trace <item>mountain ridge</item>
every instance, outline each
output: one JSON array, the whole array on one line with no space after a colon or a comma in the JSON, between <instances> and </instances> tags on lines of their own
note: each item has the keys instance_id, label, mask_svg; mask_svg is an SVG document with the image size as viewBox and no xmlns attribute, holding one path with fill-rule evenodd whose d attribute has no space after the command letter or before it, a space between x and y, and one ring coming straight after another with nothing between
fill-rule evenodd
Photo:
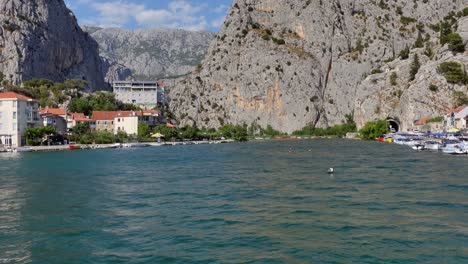
<instances>
[{"instance_id":1,"label":"mountain ridge","mask_svg":"<svg viewBox=\"0 0 468 264\"><path fill-rule=\"evenodd\" d=\"M165 78L172 78L185 75L191 72L201 61L206 52L209 42L215 35L215 33L204 31L189 31L181 29L173 29L160 27L148 29L136 29L132 30L116 28L82 27L99 43L100 49L100 55L104 61L102 73L107 81L132 79L151 80Z\"/></svg>"}]
</instances>

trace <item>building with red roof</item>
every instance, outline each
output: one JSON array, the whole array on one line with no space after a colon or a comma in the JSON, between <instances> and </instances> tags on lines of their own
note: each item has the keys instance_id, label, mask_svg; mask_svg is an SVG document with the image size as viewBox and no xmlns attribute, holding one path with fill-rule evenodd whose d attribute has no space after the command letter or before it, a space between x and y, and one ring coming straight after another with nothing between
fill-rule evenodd
<instances>
[{"instance_id":1,"label":"building with red roof","mask_svg":"<svg viewBox=\"0 0 468 264\"><path fill-rule=\"evenodd\" d=\"M93 111L91 118L95 123L95 129L99 131L113 131L115 135L120 131L125 132L130 135L137 134L138 132L138 123L142 122L152 127L163 123L161 113L159 110L140 110L136 111Z\"/></svg>"},{"instance_id":2,"label":"building with red roof","mask_svg":"<svg viewBox=\"0 0 468 264\"><path fill-rule=\"evenodd\" d=\"M25 145L26 143L25 133L27 128L32 128L41 126L41 121L39 113L39 103L35 100L27 96L12 92L4 92L0 94L0 147L15 148Z\"/></svg>"}]
</instances>

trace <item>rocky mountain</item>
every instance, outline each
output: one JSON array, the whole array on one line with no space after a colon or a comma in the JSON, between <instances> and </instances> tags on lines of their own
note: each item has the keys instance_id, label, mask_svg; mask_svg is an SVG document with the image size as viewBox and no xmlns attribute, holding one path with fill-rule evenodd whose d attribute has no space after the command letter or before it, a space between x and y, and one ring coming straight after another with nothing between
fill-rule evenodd
<instances>
[{"instance_id":1,"label":"rocky mountain","mask_svg":"<svg viewBox=\"0 0 468 264\"><path fill-rule=\"evenodd\" d=\"M468 0L441 1L437 0L329 0L235 0L220 32L212 42L202 65L172 89L170 107L181 121L181 125L195 123L200 127L217 127L225 123L242 123L264 127L268 125L285 132L291 132L310 124L321 127L342 123L346 115L353 115L359 126L370 120L389 118L400 122L403 129L407 129L415 119L432 115L440 115L453 106L453 91L466 92L466 86L449 83L437 69L442 62L454 60L466 65L466 54L454 54L438 41L440 22L452 12L458 12L468 6ZM434 54L425 55L425 48L410 49L407 59L400 59L399 54L407 47L413 48L415 41L423 38L423 46L429 46ZM409 74L414 55L418 53L421 66L413 81ZM466 31L463 20L450 26L455 31ZM466 45L466 33L460 32L463 37ZM429 90L429 86L439 88Z\"/></svg>"},{"instance_id":2,"label":"rocky mountain","mask_svg":"<svg viewBox=\"0 0 468 264\"><path fill-rule=\"evenodd\" d=\"M101 73L101 62L98 52L98 45L89 35L81 30L74 15L66 6L62 0L0 0L0 72L4 74L4 79L13 84L17 84L33 78L44 78L56 81L62 81L73 78L86 79L89 83L89 90L98 90L107 88Z\"/></svg>"},{"instance_id":3,"label":"rocky mountain","mask_svg":"<svg viewBox=\"0 0 468 264\"><path fill-rule=\"evenodd\" d=\"M130 78L147 80L178 77L190 73L202 60L206 53L209 44L215 35L215 33L203 31L195 32L178 29L158 28L149 29L129 30L114 28L107 28L83 27L99 44L100 50L100 54L104 61L103 66L103 73L108 81L129 79Z\"/></svg>"}]
</instances>

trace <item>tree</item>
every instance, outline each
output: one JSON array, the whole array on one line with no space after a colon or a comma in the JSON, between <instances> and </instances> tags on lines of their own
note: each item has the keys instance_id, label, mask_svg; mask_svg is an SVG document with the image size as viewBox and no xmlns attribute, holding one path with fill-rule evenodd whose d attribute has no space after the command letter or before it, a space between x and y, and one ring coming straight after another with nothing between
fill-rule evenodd
<instances>
[{"instance_id":1,"label":"tree","mask_svg":"<svg viewBox=\"0 0 468 264\"><path fill-rule=\"evenodd\" d=\"M197 127L188 126L188 125L183 128L182 129L182 137L183 139L187 139L194 140L198 138L198 135L199 129L195 128Z\"/></svg>"},{"instance_id":2,"label":"tree","mask_svg":"<svg viewBox=\"0 0 468 264\"><path fill-rule=\"evenodd\" d=\"M468 103L468 97L464 92L460 91L454 91L453 94L454 99L455 103L455 107L458 107L464 105Z\"/></svg>"},{"instance_id":3,"label":"tree","mask_svg":"<svg viewBox=\"0 0 468 264\"><path fill-rule=\"evenodd\" d=\"M405 60L409 58L410 50L408 46L404 46L406 47L402 50L401 51L399 55L402 60Z\"/></svg>"},{"instance_id":4,"label":"tree","mask_svg":"<svg viewBox=\"0 0 468 264\"><path fill-rule=\"evenodd\" d=\"M466 75L460 63L453 61L448 61L450 62L445 62L439 65L437 71L441 74L446 78L447 82L455 84L459 83L463 84L466 83Z\"/></svg>"},{"instance_id":5,"label":"tree","mask_svg":"<svg viewBox=\"0 0 468 264\"><path fill-rule=\"evenodd\" d=\"M149 125L143 122L139 122L138 125L138 138L148 138L149 134L150 134L150 130Z\"/></svg>"},{"instance_id":6,"label":"tree","mask_svg":"<svg viewBox=\"0 0 468 264\"><path fill-rule=\"evenodd\" d=\"M421 65L420 66L419 55L417 54L415 54L413 58L413 61L411 65L410 72L410 81L412 81L416 78L415 77L419 70Z\"/></svg>"},{"instance_id":7,"label":"tree","mask_svg":"<svg viewBox=\"0 0 468 264\"><path fill-rule=\"evenodd\" d=\"M30 145L36 145L40 144L40 141L46 136L52 136L57 135L56 129L55 128L50 126L45 127L27 128L25 134L25 135L27 139L27 144Z\"/></svg>"},{"instance_id":8,"label":"tree","mask_svg":"<svg viewBox=\"0 0 468 264\"><path fill-rule=\"evenodd\" d=\"M117 101L114 94L109 92L96 92L89 97L89 103L92 109L92 111L114 111L118 110L118 106Z\"/></svg>"},{"instance_id":9,"label":"tree","mask_svg":"<svg viewBox=\"0 0 468 264\"><path fill-rule=\"evenodd\" d=\"M440 44L443 45L444 45L449 42L448 36L452 33L452 27L451 23L447 21L442 21L439 26L440 30Z\"/></svg>"},{"instance_id":10,"label":"tree","mask_svg":"<svg viewBox=\"0 0 468 264\"><path fill-rule=\"evenodd\" d=\"M379 120L379 121L370 122L366 123L364 127L359 131L362 139L371 140L376 138L388 132L389 128L389 124L387 121L383 120Z\"/></svg>"},{"instance_id":11,"label":"tree","mask_svg":"<svg viewBox=\"0 0 468 264\"><path fill-rule=\"evenodd\" d=\"M465 45L462 38L461 37L458 33L452 33L448 35L447 36L447 42L449 46L448 46L451 51L455 53L461 53L465 52Z\"/></svg>"},{"instance_id":12,"label":"tree","mask_svg":"<svg viewBox=\"0 0 468 264\"><path fill-rule=\"evenodd\" d=\"M90 101L85 98L73 98L68 106L68 111L70 112L83 113L88 116L90 115L93 109L89 102Z\"/></svg>"},{"instance_id":13,"label":"tree","mask_svg":"<svg viewBox=\"0 0 468 264\"><path fill-rule=\"evenodd\" d=\"M153 133L159 133L163 135L166 140L168 140L172 138L176 138L178 137L178 133L177 130L166 126L167 125L158 125L160 126L156 126L153 130Z\"/></svg>"},{"instance_id":14,"label":"tree","mask_svg":"<svg viewBox=\"0 0 468 264\"><path fill-rule=\"evenodd\" d=\"M397 80L398 76L396 72L392 72L392 74L390 76L389 81L390 79L390 84L393 86L399 85L398 84Z\"/></svg>"},{"instance_id":15,"label":"tree","mask_svg":"<svg viewBox=\"0 0 468 264\"><path fill-rule=\"evenodd\" d=\"M86 80L74 79L69 79L64 82L64 86L66 90L70 91L70 95L74 97L79 97L81 92L88 86L88 82Z\"/></svg>"},{"instance_id":16,"label":"tree","mask_svg":"<svg viewBox=\"0 0 468 264\"><path fill-rule=\"evenodd\" d=\"M418 35L418 36L414 44L414 48L423 48L424 46L424 41L422 35L422 34L419 30Z\"/></svg>"},{"instance_id":17,"label":"tree","mask_svg":"<svg viewBox=\"0 0 468 264\"><path fill-rule=\"evenodd\" d=\"M51 87L54 85L54 82L50 80L46 79L41 79L35 78L28 81L23 82L23 85L27 87L36 88L38 88L42 86Z\"/></svg>"}]
</instances>

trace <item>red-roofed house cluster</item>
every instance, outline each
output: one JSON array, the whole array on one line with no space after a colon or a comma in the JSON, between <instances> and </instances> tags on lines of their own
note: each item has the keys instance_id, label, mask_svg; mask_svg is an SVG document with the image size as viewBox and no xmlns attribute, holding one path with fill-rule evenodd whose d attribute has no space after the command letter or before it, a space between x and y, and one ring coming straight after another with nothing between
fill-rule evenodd
<instances>
[{"instance_id":1,"label":"red-roofed house cluster","mask_svg":"<svg viewBox=\"0 0 468 264\"><path fill-rule=\"evenodd\" d=\"M456 129L462 131L467 129L468 119L468 105L465 105L458 107L447 112L444 116L437 118L426 117L418 120L414 123L414 128L420 131L443 132L448 131L452 129Z\"/></svg>"},{"instance_id":2,"label":"red-roofed house cluster","mask_svg":"<svg viewBox=\"0 0 468 264\"><path fill-rule=\"evenodd\" d=\"M124 132L129 135L138 135L138 124L142 122L152 127L165 123L160 111L156 110L124 111L97 111L93 112L91 118L82 113L68 113L64 108L40 108L38 102L31 98L12 92L0 93L0 146L19 147L26 144L25 132L27 128L31 128L43 126L51 126L55 128L58 133L66 137L73 129L77 125L81 123L88 124L91 130L111 132L115 134L119 132Z\"/></svg>"}]
</instances>

